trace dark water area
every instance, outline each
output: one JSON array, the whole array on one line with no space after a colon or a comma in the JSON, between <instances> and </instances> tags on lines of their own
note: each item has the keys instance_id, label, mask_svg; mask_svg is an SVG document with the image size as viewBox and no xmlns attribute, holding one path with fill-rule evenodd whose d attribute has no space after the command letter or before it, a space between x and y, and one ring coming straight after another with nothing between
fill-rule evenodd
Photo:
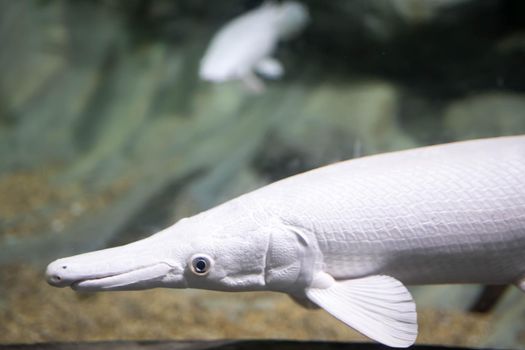
<instances>
[{"instance_id":1,"label":"dark water area","mask_svg":"<svg viewBox=\"0 0 525 350\"><path fill-rule=\"evenodd\" d=\"M172 223L281 178L339 160L445 142L525 133L525 2L517 0L319 0L301 1L309 9L310 21L296 37L279 43L274 55L283 63L284 77L266 81L263 93L250 92L239 80L216 84L198 79L199 64L214 33L228 21L260 5L261 1L147 0L116 1L0 0L0 344L69 341L171 339L229 339L278 338L309 340L361 341L365 339L320 311L303 310L284 295L247 293L242 296L208 292L160 290L130 293L77 294L70 290L56 290L46 284L43 273L48 262L60 257L130 242L154 233ZM479 286L439 286L412 288L420 316L420 344L499 348L525 348L525 299L515 287L507 288L485 314L469 312L483 289Z\"/></svg>"}]
</instances>

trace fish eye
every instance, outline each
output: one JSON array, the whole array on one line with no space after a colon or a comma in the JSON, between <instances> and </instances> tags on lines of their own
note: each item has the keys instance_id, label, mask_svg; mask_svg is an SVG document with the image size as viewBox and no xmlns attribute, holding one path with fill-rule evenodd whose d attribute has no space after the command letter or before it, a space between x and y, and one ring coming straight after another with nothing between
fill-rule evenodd
<instances>
[{"instance_id":1,"label":"fish eye","mask_svg":"<svg viewBox=\"0 0 525 350\"><path fill-rule=\"evenodd\" d=\"M211 258L207 256L202 254L197 254L199 255L194 255L191 259L191 268L192 272L196 274L196 275L203 276L207 274L209 272L212 265L212 260Z\"/></svg>"}]
</instances>

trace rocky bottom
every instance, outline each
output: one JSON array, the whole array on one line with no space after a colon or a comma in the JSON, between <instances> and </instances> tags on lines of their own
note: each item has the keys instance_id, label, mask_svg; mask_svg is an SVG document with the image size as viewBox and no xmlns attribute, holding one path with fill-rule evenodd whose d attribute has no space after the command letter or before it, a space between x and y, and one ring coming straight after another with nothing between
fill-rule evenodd
<instances>
[{"instance_id":1,"label":"rocky bottom","mask_svg":"<svg viewBox=\"0 0 525 350\"><path fill-rule=\"evenodd\" d=\"M23 343L69 341L138 340L170 339L175 340L193 339L200 340L223 339L276 339L362 341L366 339L321 310L309 310L302 308L285 295L274 293L225 293L191 290L173 290L163 289L135 292L77 293L68 288L58 289L48 286L41 271L27 265L11 265L0 269L0 343ZM482 345L491 328L494 316L469 314L463 312L426 309L418 309L420 330L418 343L476 347Z\"/></svg>"}]
</instances>

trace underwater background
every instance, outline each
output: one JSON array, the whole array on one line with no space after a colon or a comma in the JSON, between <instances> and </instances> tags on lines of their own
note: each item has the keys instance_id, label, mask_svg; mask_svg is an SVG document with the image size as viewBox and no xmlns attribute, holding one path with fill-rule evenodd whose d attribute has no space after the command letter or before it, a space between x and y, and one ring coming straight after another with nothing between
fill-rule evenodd
<instances>
[{"instance_id":1,"label":"underwater background","mask_svg":"<svg viewBox=\"0 0 525 350\"><path fill-rule=\"evenodd\" d=\"M275 54L283 63L285 74L281 80L266 81L266 91L256 94L244 88L240 82L213 84L198 79L199 62L213 34L229 20L259 5L261 1L149 0L0 0L0 344L14 343L124 339L172 339L273 338L335 340L366 340L324 312L303 309L285 295L268 293L224 293L189 290L156 290L136 292L82 293L48 287L43 274L46 264L56 258L133 241L151 234L175 222L275 180L338 160L444 142L525 133L525 2L518 0L303 0L309 9L311 20L299 36L280 44ZM492 291L480 285L411 287L418 306L420 332L417 343L505 348L525 348L525 297L514 287ZM500 296L492 308L479 306L481 292Z\"/></svg>"}]
</instances>

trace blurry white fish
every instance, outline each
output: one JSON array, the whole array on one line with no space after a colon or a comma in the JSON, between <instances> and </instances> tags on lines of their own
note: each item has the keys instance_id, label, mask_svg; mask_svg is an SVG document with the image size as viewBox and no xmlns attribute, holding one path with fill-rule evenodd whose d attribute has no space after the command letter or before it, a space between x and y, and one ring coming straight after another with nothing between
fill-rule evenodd
<instances>
[{"instance_id":1,"label":"blurry white fish","mask_svg":"<svg viewBox=\"0 0 525 350\"><path fill-rule=\"evenodd\" d=\"M259 7L227 23L213 38L204 56L201 61L199 75L201 79L218 83L233 80L241 80L251 91L260 92L264 90L264 83L254 74L256 72L268 78L276 79L283 75L284 70L280 62L271 56L275 50L279 40L291 38L305 26L309 18L307 7L295 1L286 1L282 3L266 2Z\"/></svg>"}]
</instances>

